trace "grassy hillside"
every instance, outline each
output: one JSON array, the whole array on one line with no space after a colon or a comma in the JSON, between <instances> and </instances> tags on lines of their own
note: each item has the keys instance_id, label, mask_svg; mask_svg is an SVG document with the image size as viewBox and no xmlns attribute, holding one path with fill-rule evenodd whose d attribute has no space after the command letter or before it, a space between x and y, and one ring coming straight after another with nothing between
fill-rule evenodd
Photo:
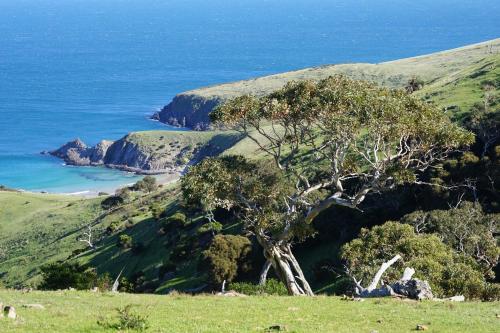
<instances>
[{"instance_id":1,"label":"grassy hillside","mask_svg":"<svg viewBox=\"0 0 500 333\"><path fill-rule=\"evenodd\" d=\"M429 332L494 332L498 326L498 303L474 303L415 302L392 299L367 300L363 302L344 301L337 297L260 297L168 296L117 294L105 294L86 292L35 292L25 293L10 291L0 291L0 299L5 303L16 307L19 317L16 321L0 319L0 329L1 333L28 332L48 333L83 332L117 332L116 328L106 328L106 324L112 325L118 322L116 309L132 304L132 310L146 318L149 325L148 332L168 332L172 333L207 332L273 332L278 330L269 328L279 325L281 331L292 332L410 332L416 330L417 325L425 325ZM46 309L24 308L24 304L42 304ZM99 326L98 321L104 324Z\"/></svg>"},{"instance_id":2,"label":"grassy hillside","mask_svg":"<svg viewBox=\"0 0 500 333\"><path fill-rule=\"evenodd\" d=\"M218 97L223 99L245 94L251 94L262 95L273 91L284 85L287 81L309 79L317 80L336 74L345 74L353 78L372 81L392 87L401 87L405 85L409 78L416 76L427 82L431 82L443 77L452 75L481 60L493 53L496 54L500 53L500 39L493 40L441 52L415 57L376 64L359 63L334 65L327 65L252 79L202 88L185 92L182 94L201 96L207 98Z\"/></svg>"},{"instance_id":3,"label":"grassy hillside","mask_svg":"<svg viewBox=\"0 0 500 333\"><path fill-rule=\"evenodd\" d=\"M154 118L166 123L175 125L182 123L191 128L209 128L209 120L208 115L215 106L228 99L245 94L258 95L265 95L280 88L290 81L305 80L320 80L336 74L344 74L353 79L371 81L391 88L403 88L410 79L417 78L428 85L445 77L460 76L462 71L466 68L477 64L486 58L500 53L500 39L493 40L441 52L410 58L375 64L361 63L326 65L246 80L216 85L184 92L179 94L158 113L154 115ZM450 99L455 92L451 89L450 94Z\"/></svg>"},{"instance_id":4,"label":"grassy hillside","mask_svg":"<svg viewBox=\"0 0 500 333\"><path fill-rule=\"evenodd\" d=\"M99 203L101 199L83 199L75 197L43 194L36 194L16 192L0 192L0 277L6 285L30 284L38 267L44 263L64 259L76 248L82 247L76 239L82 227L100 214L101 210Z\"/></svg>"},{"instance_id":5,"label":"grassy hillside","mask_svg":"<svg viewBox=\"0 0 500 333\"><path fill-rule=\"evenodd\" d=\"M238 134L230 131L223 132L219 131L194 132L190 131L174 131L156 130L154 131L145 131L129 133L126 137L126 141L136 145L143 151L149 154L155 154L164 157L169 157L173 159L181 150L192 151L198 148L202 154L216 154L221 152L233 145L239 138Z\"/></svg>"},{"instance_id":6,"label":"grassy hillside","mask_svg":"<svg viewBox=\"0 0 500 333\"><path fill-rule=\"evenodd\" d=\"M417 92L418 96L431 101L444 108L450 111L458 117L461 117L470 110L475 103L483 103L485 92L483 88L486 84L495 88L491 93L493 98L498 101L500 97L498 90L500 86L500 54L495 54L487 57L454 73L440 78L425 86L422 90ZM497 102L497 109L500 103Z\"/></svg>"},{"instance_id":7,"label":"grassy hillside","mask_svg":"<svg viewBox=\"0 0 500 333\"><path fill-rule=\"evenodd\" d=\"M74 250L83 251L87 245L79 241L87 225L93 225L93 238L97 246L96 250L79 254L79 260L84 263L90 262L101 271L117 272L123 268L122 260L127 261L127 272L148 268L151 260L162 261L152 254L161 255L158 249L151 249L151 252L146 252L144 257L151 257L150 260L131 258L124 251L120 251L116 246L116 238L120 231L114 236L108 237L106 230L112 222L119 221L115 228L123 228L124 233L135 235L138 241L150 235L148 220L150 213L147 206L141 210L136 208L147 204L149 196L136 196L131 202L116 209L105 211L100 205L104 198L84 199L68 196L11 192L0 192L0 269L2 282L8 286L25 286L36 285L39 280L39 268L44 264L59 260L64 260L71 256ZM160 197L158 201L167 204L174 198L169 195L170 190L166 189L154 194Z\"/></svg>"}]
</instances>

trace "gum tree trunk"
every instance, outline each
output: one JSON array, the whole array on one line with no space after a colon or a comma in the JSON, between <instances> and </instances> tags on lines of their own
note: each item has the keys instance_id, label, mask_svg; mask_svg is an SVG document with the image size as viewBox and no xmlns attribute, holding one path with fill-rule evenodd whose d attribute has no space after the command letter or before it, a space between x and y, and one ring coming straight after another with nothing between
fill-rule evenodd
<instances>
[{"instance_id":1,"label":"gum tree trunk","mask_svg":"<svg viewBox=\"0 0 500 333\"><path fill-rule=\"evenodd\" d=\"M270 242L262 237L257 236L259 243L263 246L265 255L270 264L279 278L286 286L290 295L302 295L313 296L314 294L306 279L298 262L292 252L289 244L285 244L277 245Z\"/></svg>"}]
</instances>

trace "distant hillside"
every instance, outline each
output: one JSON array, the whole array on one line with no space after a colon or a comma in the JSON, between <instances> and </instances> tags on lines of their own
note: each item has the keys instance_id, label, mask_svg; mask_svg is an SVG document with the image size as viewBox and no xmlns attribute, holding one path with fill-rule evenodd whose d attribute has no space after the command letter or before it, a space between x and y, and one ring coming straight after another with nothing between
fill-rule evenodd
<instances>
[{"instance_id":1,"label":"distant hillside","mask_svg":"<svg viewBox=\"0 0 500 333\"><path fill-rule=\"evenodd\" d=\"M500 38L490 41L432 54L376 64L361 63L351 64L328 65L289 72L236 82L212 86L180 93L158 113L154 115L154 118L173 125L184 126L195 129L206 129L208 125L208 113L220 102L232 97L245 94L265 95L283 86L286 82L294 80L311 79L316 80L337 74L344 74L356 79L368 80L390 87L403 87L411 77L417 77L423 80L428 84L436 83L446 77L456 77L461 75L465 69L495 54L500 54ZM437 102L444 101L438 98Z\"/></svg>"}]
</instances>

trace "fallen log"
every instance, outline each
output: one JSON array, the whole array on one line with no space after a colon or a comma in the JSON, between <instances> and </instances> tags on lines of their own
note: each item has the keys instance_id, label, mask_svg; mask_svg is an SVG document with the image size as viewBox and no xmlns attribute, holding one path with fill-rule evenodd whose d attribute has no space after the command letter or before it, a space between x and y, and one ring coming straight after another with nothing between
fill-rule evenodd
<instances>
[{"instance_id":1,"label":"fallen log","mask_svg":"<svg viewBox=\"0 0 500 333\"><path fill-rule=\"evenodd\" d=\"M397 255L388 261L383 263L371 282L367 287L363 287L361 284L354 276L350 275L355 284L355 294L359 297L365 298L372 297L381 297L394 296L403 297L420 300L434 298L430 286L428 282L413 277L415 270L412 268L406 268L401 278L393 284L383 284L379 287L377 287L385 271L396 262L401 259L401 255Z\"/></svg>"}]
</instances>

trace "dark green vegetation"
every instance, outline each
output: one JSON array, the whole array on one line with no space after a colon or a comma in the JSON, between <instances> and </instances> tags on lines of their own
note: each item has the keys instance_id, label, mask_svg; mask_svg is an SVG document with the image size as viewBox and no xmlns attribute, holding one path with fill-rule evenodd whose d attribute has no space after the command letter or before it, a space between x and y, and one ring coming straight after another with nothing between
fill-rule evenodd
<instances>
[{"instance_id":1,"label":"dark green vegetation","mask_svg":"<svg viewBox=\"0 0 500 333\"><path fill-rule=\"evenodd\" d=\"M416 267L416 277L428 279L438 296L462 293L471 298L498 299L498 231L500 156L498 129L498 56L478 53L473 60L450 62L451 76L429 79L429 71L423 71L422 78L404 77L413 95L339 77L315 83L307 81L291 84L267 97L240 97L217 109L213 119L234 126L248 136L233 145L221 141L221 157L207 159L193 167L183 182L183 188L176 184L160 188L150 177L114 195L85 200L69 197L0 191L0 279L8 287L39 286L42 281L40 267L58 261L64 265L78 263L67 275L50 277L46 274L45 285L80 288L78 272L96 272L89 285L106 289L121 272L121 291L168 293L174 289L191 292L219 290L224 279L240 291L256 294L264 292L279 294L293 283L305 292L307 286L295 280L308 281L310 292L343 294L351 291L352 280L345 272L345 264L356 277L368 279L381 263L399 252L404 258L387 273L387 279L395 279L407 264ZM171 135L156 131L136 134L137 143L161 155L161 135ZM212 138L214 132L176 134L188 137ZM254 285L267 276L271 278L265 286ZM287 270L295 272L295 279L286 278ZM90 244L85 242L89 227L92 235ZM440 67L438 61L429 63L430 69ZM477 137L460 128L457 124L473 132ZM426 102L436 100L437 106Z\"/></svg>"}]
</instances>

